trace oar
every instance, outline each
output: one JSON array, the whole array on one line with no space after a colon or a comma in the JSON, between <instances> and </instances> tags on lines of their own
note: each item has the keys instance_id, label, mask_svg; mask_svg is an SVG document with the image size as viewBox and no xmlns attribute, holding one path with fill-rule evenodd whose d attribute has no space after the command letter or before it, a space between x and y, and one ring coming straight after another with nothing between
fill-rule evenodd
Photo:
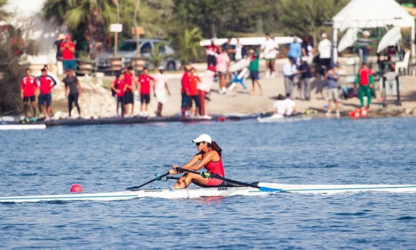
<instances>
[{"instance_id":1,"label":"oar","mask_svg":"<svg viewBox=\"0 0 416 250\"><path fill-rule=\"evenodd\" d=\"M135 186L127 188L127 190L136 190L155 181L158 180L162 180L160 179L170 174L168 171L167 173L160 175L161 174L157 174L155 178L141 185L137 186Z\"/></svg>"},{"instance_id":2,"label":"oar","mask_svg":"<svg viewBox=\"0 0 416 250\"><path fill-rule=\"evenodd\" d=\"M213 178L225 181L231 183L243 186L256 188L260 190L260 191L269 192L286 192L285 190L279 189L269 188L265 187L261 187L257 185L243 182L238 181L226 178L223 177L215 174L203 172L199 172L183 168L176 168L178 172L187 172L196 174L200 175L205 178Z\"/></svg>"}]
</instances>

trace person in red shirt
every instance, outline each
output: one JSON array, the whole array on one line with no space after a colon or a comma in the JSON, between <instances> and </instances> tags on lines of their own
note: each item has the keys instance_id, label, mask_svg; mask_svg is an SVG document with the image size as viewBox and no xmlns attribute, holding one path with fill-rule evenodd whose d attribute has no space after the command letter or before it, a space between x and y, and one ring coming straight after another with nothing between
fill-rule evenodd
<instances>
[{"instance_id":1,"label":"person in red shirt","mask_svg":"<svg viewBox=\"0 0 416 250\"><path fill-rule=\"evenodd\" d=\"M187 99L188 101L187 106L189 110L190 115L193 116L199 117L201 113L200 112L200 104L199 91L197 87L198 82L202 82L200 78L197 74L195 69L191 67L189 78L189 88L185 91L187 91ZM192 109L192 104L194 100L195 104L195 110Z\"/></svg>"},{"instance_id":2,"label":"person in red shirt","mask_svg":"<svg viewBox=\"0 0 416 250\"><path fill-rule=\"evenodd\" d=\"M364 102L364 96L368 97L367 98L367 104L366 106L368 109L371 103L372 91L373 86L370 81L370 77L372 77L372 73L371 69L369 69L366 63L363 63L361 68L360 69L358 74L359 88L359 96L361 107L363 108L365 107Z\"/></svg>"},{"instance_id":3,"label":"person in red shirt","mask_svg":"<svg viewBox=\"0 0 416 250\"><path fill-rule=\"evenodd\" d=\"M133 115L134 107L134 98L133 94L134 90L134 83L133 85L134 79L134 71L132 66L129 66L126 71L124 75L124 97L125 113L128 117Z\"/></svg>"},{"instance_id":4,"label":"person in red shirt","mask_svg":"<svg viewBox=\"0 0 416 250\"><path fill-rule=\"evenodd\" d=\"M21 81L21 98L23 99L24 107L24 114L26 119L27 117L28 106L28 102L30 99L32 106L32 111L33 117L36 117L36 106L35 93L37 89L36 80L32 75L31 77L31 72L29 68L27 68L26 71L26 75Z\"/></svg>"},{"instance_id":5,"label":"person in red shirt","mask_svg":"<svg viewBox=\"0 0 416 250\"><path fill-rule=\"evenodd\" d=\"M124 117L124 98L125 80L124 82L125 75L123 71L122 73L118 74L117 74L116 78L112 84L111 87L115 94L117 104L116 105L116 115L119 116L118 109L119 111L119 107L121 107L121 117Z\"/></svg>"},{"instance_id":6,"label":"person in red shirt","mask_svg":"<svg viewBox=\"0 0 416 250\"><path fill-rule=\"evenodd\" d=\"M190 88L189 87L189 73L190 67L189 65L185 65L184 69L184 73L181 80L181 87L182 85L181 92L182 99L181 104L181 112L183 118L186 114L187 106L187 98L186 89Z\"/></svg>"},{"instance_id":7,"label":"person in red shirt","mask_svg":"<svg viewBox=\"0 0 416 250\"><path fill-rule=\"evenodd\" d=\"M215 45L215 39L213 39L212 38L211 43L206 49L207 61L208 68L210 64L216 66L217 62L217 57L218 55L217 50L218 52L218 47L219 46Z\"/></svg>"},{"instance_id":8,"label":"person in red shirt","mask_svg":"<svg viewBox=\"0 0 416 250\"><path fill-rule=\"evenodd\" d=\"M140 86L140 92L139 90L140 96L140 103L141 101L140 108L141 116L147 117L148 115L148 105L150 102L150 97L151 81L153 85L154 83L154 78L149 75L148 74L148 69L144 67L142 74L139 75L138 80L138 86Z\"/></svg>"},{"instance_id":9,"label":"person in red shirt","mask_svg":"<svg viewBox=\"0 0 416 250\"><path fill-rule=\"evenodd\" d=\"M71 37L70 35L66 35L66 39L62 42L60 48L62 55L62 59L64 70L71 69L75 70L76 63L75 60L75 44L71 41Z\"/></svg>"},{"instance_id":10,"label":"person in red shirt","mask_svg":"<svg viewBox=\"0 0 416 250\"><path fill-rule=\"evenodd\" d=\"M42 75L36 79L37 84L39 88L40 92L38 99L39 110L42 110L43 114L45 118L45 121L49 121L49 115L48 110L51 105L52 98L51 96L51 92L52 88L56 85L56 81L51 77L48 75L46 69L41 69Z\"/></svg>"}]
</instances>

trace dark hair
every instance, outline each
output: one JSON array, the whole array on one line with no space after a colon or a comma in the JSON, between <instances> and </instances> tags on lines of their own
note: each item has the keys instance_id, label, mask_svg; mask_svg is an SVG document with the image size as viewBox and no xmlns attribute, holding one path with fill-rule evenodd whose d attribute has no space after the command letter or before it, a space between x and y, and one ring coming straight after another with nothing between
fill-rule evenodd
<instances>
[{"instance_id":1,"label":"dark hair","mask_svg":"<svg viewBox=\"0 0 416 250\"><path fill-rule=\"evenodd\" d=\"M123 73L117 73L116 76L117 81L119 78L122 74Z\"/></svg>"},{"instance_id":2,"label":"dark hair","mask_svg":"<svg viewBox=\"0 0 416 250\"><path fill-rule=\"evenodd\" d=\"M212 143L207 143L209 148L210 148L216 151L219 154L220 158L222 154L222 150L219 146L215 141L212 141Z\"/></svg>"},{"instance_id":3,"label":"dark hair","mask_svg":"<svg viewBox=\"0 0 416 250\"><path fill-rule=\"evenodd\" d=\"M127 69L128 70L133 70L133 67L132 66L128 66Z\"/></svg>"},{"instance_id":4,"label":"dark hair","mask_svg":"<svg viewBox=\"0 0 416 250\"><path fill-rule=\"evenodd\" d=\"M42 67L41 72L46 72L46 70L47 69L43 68Z\"/></svg>"},{"instance_id":5,"label":"dark hair","mask_svg":"<svg viewBox=\"0 0 416 250\"><path fill-rule=\"evenodd\" d=\"M147 66L146 68L145 66L143 69L144 72L144 70L148 70Z\"/></svg>"},{"instance_id":6,"label":"dark hair","mask_svg":"<svg viewBox=\"0 0 416 250\"><path fill-rule=\"evenodd\" d=\"M24 71L28 72L26 71L31 71L30 68L25 68L27 69Z\"/></svg>"},{"instance_id":7,"label":"dark hair","mask_svg":"<svg viewBox=\"0 0 416 250\"><path fill-rule=\"evenodd\" d=\"M283 95L281 94L280 94L277 96L277 100L284 100L285 99Z\"/></svg>"},{"instance_id":8,"label":"dark hair","mask_svg":"<svg viewBox=\"0 0 416 250\"><path fill-rule=\"evenodd\" d=\"M269 33L265 33L265 36L270 36L270 34Z\"/></svg>"}]
</instances>

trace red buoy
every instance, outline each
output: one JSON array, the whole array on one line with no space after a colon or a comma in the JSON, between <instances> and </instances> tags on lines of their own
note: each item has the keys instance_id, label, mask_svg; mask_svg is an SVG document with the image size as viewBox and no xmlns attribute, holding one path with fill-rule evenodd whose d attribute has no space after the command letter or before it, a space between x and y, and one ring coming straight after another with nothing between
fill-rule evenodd
<instances>
[{"instance_id":1,"label":"red buoy","mask_svg":"<svg viewBox=\"0 0 416 250\"><path fill-rule=\"evenodd\" d=\"M70 192L75 193L81 193L83 190L82 186L78 184L75 184L71 186Z\"/></svg>"},{"instance_id":2,"label":"red buoy","mask_svg":"<svg viewBox=\"0 0 416 250\"><path fill-rule=\"evenodd\" d=\"M226 118L224 117L218 117L218 121L223 122L225 122Z\"/></svg>"}]
</instances>

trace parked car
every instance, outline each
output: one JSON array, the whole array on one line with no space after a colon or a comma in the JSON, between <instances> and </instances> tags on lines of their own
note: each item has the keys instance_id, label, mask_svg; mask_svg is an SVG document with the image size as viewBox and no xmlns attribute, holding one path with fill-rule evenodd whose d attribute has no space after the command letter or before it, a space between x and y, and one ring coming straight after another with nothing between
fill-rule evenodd
<instances>
[{"instance_id":1,"label":"parked car","mask_svg":"<svg viewBox=\"0 0 416 250\"><path fill-rule=\"evenodd\" d=\"M175 52L173 48L167 44L167 41L161 39L157 39L141 38L139 42L140 57L144 58L146 62L146 66L150 70L154 70L154 65L150 64L148 59L151 57L151 53L154 48L160 43L160 53L165 57L160 66L162 66L167 70L178 70L181 66L180 62L175 57ZM118 45L117 56L122 58L123 67L130 65L130 58L137 57L137 44L136 39L130 39L120 43L119 47ZM109 51L104 53L99 54L96 59L97 61L97 66L99 71L105 71L110 70L110 65L108 59L114 56L114 48Z\"/></svg>"}]
</instances>

